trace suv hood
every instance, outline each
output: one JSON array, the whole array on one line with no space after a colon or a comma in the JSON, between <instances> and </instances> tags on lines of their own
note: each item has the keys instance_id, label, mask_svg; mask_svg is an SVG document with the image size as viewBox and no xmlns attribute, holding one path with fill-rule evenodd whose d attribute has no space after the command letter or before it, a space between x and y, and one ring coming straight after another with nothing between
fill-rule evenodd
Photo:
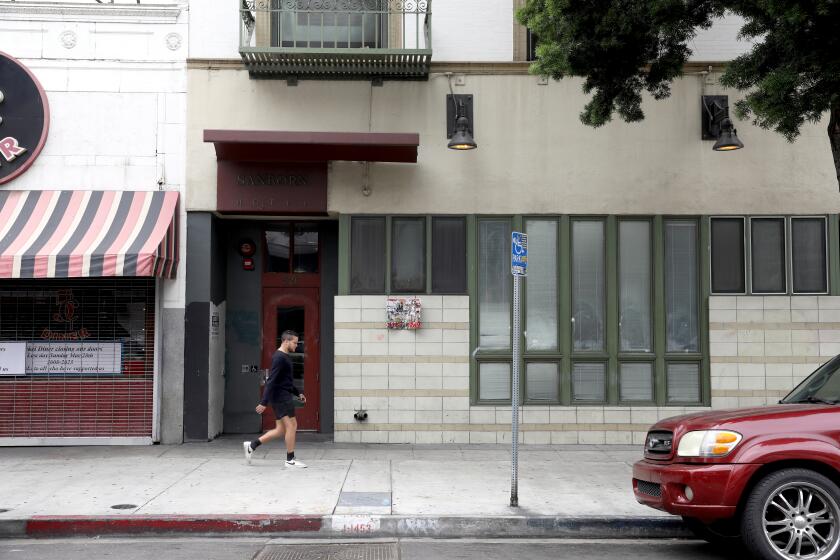
<instances>
[{"instance_id":1,"label":"suv hood","mask_svg":"<svg viewBox=\"0 0 840 560\"><path fill-rule=\"evenodd\" d=\"M733 428L737 425L758 422L765 423L780 420L789 421L793 418L811 414L817 410L830 409L833 405L815 404L788 404L747 408L715 410L667 418L662 420L654 425L650 430L662 430L675 431L679 427L681 432L719 428Z\"/></svg>"}]
</instances>

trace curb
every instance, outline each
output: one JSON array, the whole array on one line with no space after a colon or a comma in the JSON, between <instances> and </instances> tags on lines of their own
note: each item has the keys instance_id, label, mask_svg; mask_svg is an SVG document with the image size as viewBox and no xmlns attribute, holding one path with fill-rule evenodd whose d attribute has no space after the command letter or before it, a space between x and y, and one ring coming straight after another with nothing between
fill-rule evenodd
<instances>
[{"instance_id":1,"label":"curb","mask_svg":"<svg viewBox=\"0 0 840 560\"><path fill-rule=\"evenodd\" d=\"M465 538L580 538L604 539L661 538L684 538L692 536L678 517L644 517L483 516L317 515L137 515L133 516L35 516L24 519L0 519L0 538L33 538L158 535L258 535L303 538L403 538L418 537L450 539Z\"/></svg>"}]
</instances>

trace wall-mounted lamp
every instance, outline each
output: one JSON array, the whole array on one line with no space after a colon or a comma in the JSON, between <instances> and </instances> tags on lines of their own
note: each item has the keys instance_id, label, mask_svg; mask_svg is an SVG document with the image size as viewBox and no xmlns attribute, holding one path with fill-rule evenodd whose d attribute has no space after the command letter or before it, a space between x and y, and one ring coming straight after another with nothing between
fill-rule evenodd
<instances>
[{"instance_id":1,"label":"wall-mounted lamp","mask_svg":"<svg viewBox=\"0 0 840 560\"><path fill-rule=\"evenodd\" d=\"M701 128L703 140L716 140L713 151L731 151L740 149L744 147L737 135L737 131L729 117L728 95L702 95L701 100Z\"/></svg>"},{"instance_id":2,"label":"wall-mounted lamp","mask_svg":"<svg viewBox=\"0 0 840 560\"><path fill-rule=\"evenodd\" d=\"M448 94L447 99L447 136L450 140L447 146L449 149L460 150L471 150L478 147L473 137L474 132L473 123L473 94Z\"/></svg>"}]
</instances>

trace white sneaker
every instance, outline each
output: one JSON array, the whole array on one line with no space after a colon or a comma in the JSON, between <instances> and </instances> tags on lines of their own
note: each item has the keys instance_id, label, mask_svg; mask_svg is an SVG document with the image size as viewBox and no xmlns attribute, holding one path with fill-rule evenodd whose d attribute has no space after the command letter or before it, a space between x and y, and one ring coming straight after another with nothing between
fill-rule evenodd
<instances>
[{"instance_id":1,"label":"white sneaker","mask_svg":"<svg viewBox=\"0 0 840 560\"><path fill-rule=\"evenodd\" d=\"M285 465L288 468L307 468L306 464L296 459L292 459L291 461L286 460Z\"/></svg>"},{"instance_id":2,"label":"white sneaker","mask_svg":"<svg viewBox=\"0 0 840 560\"><path fill-rule=\"evenodd\" d=\"M244 443L243 441L243 446L246 462L246 464L251 464L251 460L253 451L250 446L251 441L245 441Z\"/></svg>"}]
</instances>

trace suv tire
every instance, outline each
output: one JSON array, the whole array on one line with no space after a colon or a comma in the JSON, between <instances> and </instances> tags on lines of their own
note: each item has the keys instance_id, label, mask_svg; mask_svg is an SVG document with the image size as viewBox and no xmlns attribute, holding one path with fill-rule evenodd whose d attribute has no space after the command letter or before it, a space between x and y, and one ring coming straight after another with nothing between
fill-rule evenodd
<instances>
[{"instance_id":1,"label":"suv tire","mask_svg":"<svg viewBox=\"0 0 840 560\"><path fill-rule=\"evenodd\" d=\"M834 560L840 547L840 488L831 480L817 472L802 468L790 468L771 473L765 477L753 488L746 501L741 522L741 530L745 545L755 555L766 560L795 560L806 556L812 560Z\"/></svg>"}]
</instances>

